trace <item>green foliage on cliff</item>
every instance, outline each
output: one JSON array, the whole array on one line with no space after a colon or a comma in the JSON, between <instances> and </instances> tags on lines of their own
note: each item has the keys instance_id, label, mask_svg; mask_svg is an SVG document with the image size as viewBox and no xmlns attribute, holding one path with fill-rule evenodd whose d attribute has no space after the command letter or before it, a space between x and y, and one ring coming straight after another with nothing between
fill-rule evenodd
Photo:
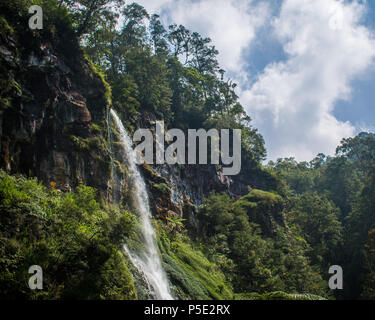
<instances>
[{"instance_id":1,"label":"green foliage on cliff","mask_svg":"<svg viewBox=\"0 0 375 320\"><path fill-rule=\"evenodd\" d=\"M157 192L157 193L162 194L171 194L171 190L169 186L168 185L164 183L160 183L160 184L155 183L154 182L153 187Z\"/></svg>"},{"instance_id":2,"label":"green foliage on cliff","mask_svg":"<svg viewBox=\"0 0 375 320\"><path fill-rule=\"evenodd\" d=\"M21 176L10 176L0 170L0 270L0 296L4 299L24 298L33 299L135 299L136 295L133 283L121 250L125 237L132 231L133 217L130 213L107 206L97 201L95 190L81 185L75 192L64 194L54 188L54 182L49 189L33 179L27 179ZM43 268L44 286L42 291L30 290L27 285L29 277L28 270L31 265L39 265Z\"/></svg>"},{"instance_id":3,"label":"green foliage on cliff","mask_svg":"<svg viewBox=\"0 0 375 320\"><path fill-rule=\"evenodd\" d=\"M57 0L16 0L12 1L2 1L0 4L0 14L8 20L8 22L14 29L23 30L23 38L27 35L30 37L22 39L28 44L37 39L44 38L54 42L59 45L63 44L61 48L65 46L67 50L71 49L73 44L77 43L74 28L72 22L72 18L67 9L63 6L59 6ZM43 30L30 30L28 27L28 23L31 16L28 11L32 5L38 5L42 7L43 11ZM75 44L73 48L77 49L79 47Z\"/></svg>"},{"instance_id":4,"label":"green foliage on cliff","mask_svg":"<svg viewBox=\"0 0 375 320\"><path fill-rule=\"evenodd\" d=\"M258 222L262 220L262 216L267 215L271 218L275 218L278 214L282 220L282 212L284 205L282 197L275 193L258 190L254 189L247 195L241 198L236 202L236 206L245 210L248 216L251 221Z\"/></svg>"},{"instance_id":5,"label":"green foliage on cliff","mask_svg":"<svg viewBox=\"0 0 375 320\"><path fill-rule=\"evenodd\" d=\"M263 138L251 125L251 120L242 107L235 92L236 85L229 81L224 80L224 70L219 68L217 60L218 52L208 39L181 26L164 27L156 15L151 17L142 6L134 3L124 7L118 16L111 15L97 24L97 28L84 39L85 51L92 61L101 69L112 88L113 105L129 129L133 128L144 114L151 114L158 119L163 119L168 127L177 127L183 129L203 128L232 129L242 129L244 163L250 167L256 167L266 154ZM146 20L151 22L148 31ZM177 59L183 54L187 59ZM115 28L119 22L122 29Z\"/></svg>"},{"instance_id":6,"label":"green foliage on cliff","mask_svg":"<svg viewBox=\"0 0 375 320\"><path fill-rule=\"evenodd\" d=\"M164 26L157 15L150 16L143 7L135 3L119 8L124 1L48 0L44 1L16 0L0 2L0 36L3 45L0 60L0 117L5 112L12 112L13 103L23 95L23 85L14 75L26 71L17 67L19 57L48 43L58 54L60 61L66 59L73 78L75 72L87 75L93 86L85 92L94 91L98 94L86 103L90 111L102 106L116 109L130 131L155 119L163 119L168 127L176 127L185 130L193 128L242 129L242 171L238 178L243 185L252 184L248 194L236 199L226 194L212 193L205 201L196 218L199 226L194 241L181 232L184 220L180 218L166 218L168 224L157 223L159 245L165 268L176 296L185 299L245 299L282 300L332 298L327 288L328 266L335 264L344 266L344 292L336 297L375 299L375 134L361 133L356 137L343 140L334 158L321 154L311 161L298 163L292 158L270 162L266 168L260 164L266 155L263 138L251 124L251 120L240 104L235 91L236 85L224 77L225 71L220 69L217 59L218 52L209 39L180 25ZM137 297L132 277L121 249L133 228L133 216L125 210L113 208L99 200L92 188L80 186L73 192L61 193L52 183L49 188L22 176L10 176L0 170L0 298L53 299L67 298L92 299L133 299ZM65 125L63 133L70 137L68 144L75 156L90 153L102 173L94 178L98 185L103 183L102 176L109 176L110 150L105 112L100 109L101 119L92 119L87 134L80 134L84 125L75 128ZM45 290L41 292L28 290L28 267L35 264L42 265L44 272ZM27 28L29 5L43 3L44 30L32 31ZM156 196L172 194L167 180L145 166L145 177L155 182L151 187ZM14 156L8 148L1 148L1 158L7 153L5 163ZM126 170L118 163L117 170L126 175Z\"/></svg>"},{"instance_id":7,"label":"green foliage on cliff","mask_svg":"<svg viewBox=\"0 0 375 320\"><path fill-rule=\"evenodd\" d=\"M201 250L186 236L174 233L167 229L163 224L159 223L157 227L159 239L159 246L161 250L163 262L163 266L171 282L173 293L181 299L205 300L210 299L220 300L227 299L233 299L233 294L232 289L230 284L218 266L208 260Z\"/></svg>"}]
</instances>

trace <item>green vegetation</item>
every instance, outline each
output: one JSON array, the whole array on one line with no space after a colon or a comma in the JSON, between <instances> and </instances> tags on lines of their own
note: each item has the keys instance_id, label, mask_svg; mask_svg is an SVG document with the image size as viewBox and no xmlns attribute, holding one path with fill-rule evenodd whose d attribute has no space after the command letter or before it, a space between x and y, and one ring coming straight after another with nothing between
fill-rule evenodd
<instances>
[{"instance_id":1,"label":"green vegetation","mask_svg":"<svg viewBox=\"0 0 375 320\"><path fill-rule=\"evenodd\" d=\"M325 300L325 299L321 297L316 295L306 294L289 294L282 292L273 292L271 293L261 294L253 293L236 295L236 299L241 300Z\"/></svg>"},{"instance_id":2,"label":"green vegetation","mask_svg":"<svg viewBox=\"0 0 375 320\"><path fill-rule=\"evenodd\" d=\"M375 134L361 133L357 137L343 140L334 158L321 154L311 161L298 163L293 159L280 159L265 166L260 163L267 157L263 138L252 125L235 92L236 84L226 80L217 60L218 51L209 39L180 25L164 26L157 15L151 15L141 6L135 3L124 5L124 1L49 0L43 1L17 0L0 2L0 20L1 42L7 49L0 55L0 117L14 111L17 99L23 96L23 76L27 77L25 69L17 69L17 60L45 43L53 46L60 60L68 60L73 83L75 71L88 77L97 95L86 103L92 120L85 135L80 134L84 125L64 125L63 134L69 137L67 145L76 159L89 153L102 174L92 178L101 186L110 179L110 162L116 165L116 172L126 177L128 173L125 166L109 156L119 152L118 144L109 142L108 135L116 136L115 128L107 128L108 120L104 116L109 107L116 109L130 133L140 126L163 118L167 128L196 129L242 129L242 171L234 182L248 190L239 197L225 193L211 193L194 216L196 230L185 230L185 219L179 216L162 217L164 222L156 221L158 240L164 267L171 281L173 294L182 299L304 300L334 297L327 284L329 266L336 264L344 267L344 293L336 292L336 298L375 299ZM127 211L129 186L124 186L120 209L104 202L91 187L77 186L73 192L61 192L52 180L47 188L36 180L0 172L0 298L45 299L136 299L134 266L128 266L122 251L123 243L143 246L136 235L137 224L132 214ZM159 175L148 165L144 165L144 172L154 196L167 199L172 193L169 181ZM36 263L44 269L44 291L32 291L27 288L28 268ZM32 31L27 28L29 5L43 3L44 29ZM1 150L5 162L16 157L5 143ZM49 125L54 126L52 114Z\"/></svg>"},{"instance_id":3,"label":"green vegetation","mask_svg":"<svg viewBox=\"0 0 375 320\"><path fill-rule=\"evenodd\" d=\"M280 159L275 163L270 162L269 167L285 180L288 198L287 219L294 231L301 235L311 245L311 250L308 254L314 264L319 266L322 276L326 273L330 265L337 264L342 266L344 270L344 289L342 293L337 293L337 298L356 299L374 299L374 252L375 202L375 186L374 182L375 172L375 135L371 133L361 133L354 138L344 139L338 148L335 157L330 157L320 154L310 162L297 163L294 159Z\"/></svg>"},{"instance_id":4,"label":"green vegetation","mask_svg":"<svg viewBox=\"0 0 375 320\"><path fill-rule=\"evenodd\" d=\"M172 232L163 225L160 222L157 229L159 233L159 244L162 254L164 268L172 284L172 289L176 295L182 299L196 299L200 300L215 299L219 300L224 299L233 299L233 293L230 284L218 266L208 260L198 247L186 236Z\"/></svg>"},{"instance_id":5,"label":"green vegetation","mask_svg":"<svg viewBox=\"0 0 375 320\"><path fill-rule=\"evenodd\" d=\"M256 168L266 155L263 139L256 130L251 127L251 121L240 104L234 90L236 85L228 81L224 81L224 71L218 67L217 56L218 52L208 39L181 26L172 25L167 28L162 25L157 15L150 16L142 6L132 2L120 11L122 27L119 31L116 27L119 16L114 14L97 24L95 31L88 34L85 43L85 50L88 56L104 74L112 89L113 106L118 112L128 128L132 131L141 114L153 114L159 119L163 119L167 125L184 129L193 128L242 129L244 160L249 167ZM177 59L180 54L186 56L184 63ZM150 26L148 31L145 20L150 20ZM71 9L74 15L76 10Z\"/></svg>"},{"instance_id":6,"label":"green vegetation","mask_svg":"<svg viewBox=\"0 0 375 320\"><path fill-rule=\"evenodd\" d=\"M267 237L261 235L268 233L254 222L253 214L267 214L267 210L282 200L276 195L255 190L235 203L226 195L212 194L206 201L200 213L201 229L201 241L209 258L217 264L224 272L232 283L236 293L254 292L263 293L277 291L282 291L290 293L310 293L324 296L328 295L328 287L317 270L311 266L307 254L309 246L305 240L290 230L282 228L274 223L274 230ZM266 230L273 221L269 217L264 220L258 220Z\"/></svg>"},{"instance_id":7,"label":"green vegetation","mask_svg":"<svg viewBox=\"0 0 375 320\"><path fill-rule=\"evenodd\" d=\"M154 182L153 187L158 193L162 195L163 194L170 194L171 192L171 190L169 186L165 183L161 183L159 184L155 183Z\"/></svg>"},{"instance_id":8,"label":"green vegetation","mask_svg":"<svg viewBox=\"0 0 375 320\"><path fill-rule=\"evenodd\" d=\"M121 248L126 236L130 234L134 220L132 214L102 204L96 200L96 193L94 189L83 186L78 187L76 192L63 194L54 187L54 183L48 188L33 180L19 176L15 177L0 171L0 267L2 271L0 276L1 298L12 299L16 298L39 299L135 299L136 295L131 275L128 270ZM39 264L44 270L44 291L31 291L25 284L31 276L27 273L29 266Z\"/></svg>"}]
</instances>

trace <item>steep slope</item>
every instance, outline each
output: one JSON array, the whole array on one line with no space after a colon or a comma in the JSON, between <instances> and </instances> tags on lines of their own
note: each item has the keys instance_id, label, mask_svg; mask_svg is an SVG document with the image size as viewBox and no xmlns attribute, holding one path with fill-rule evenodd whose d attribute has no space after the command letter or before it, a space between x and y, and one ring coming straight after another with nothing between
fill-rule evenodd
<instances>
[{"instance_id":1,"label":"steep slope","mask_svg":"<svg viewBox=\"0 0 375 320\"><path fill-rule=\"evenodd\" d=\"M53 181L60 190L68 190L80 183L97 187L104 196L110 185L110 161L105 119L110 97L109 89L100 76L85 58L74 36L68 19L64 19L66 12L62 10L58 12L46 12L54 22L41 31L32 31L27 28L27 19L15 22L17 12L8 12L7 19L1 17L1 27L3 31L0 36L0 63L2 82L13 87L1 91L0 122L0 131L1 147L0 166L11 173L21 173L39 178L47 184ZM58 15L60 21L53 15Z\"/></svg>"},{"instance_id":2,"label":"steep slope","mask_svg":"<svg viewBox=\"0 0 375 320\"><path fill-rule=\"evenodd\" d=\"M0 164L2 181L0 185L1 233L0 251L7 257L5 264L8 271L2 280L7 289L17 282L16 289L7 291L16 296L35 298L131 299L155 297L148 290L144 278L123 252L122 244L132 242L142 242L142 223L128 212L139 214L132 204L134 200L133 172L123 160L125 152L118 129L111 124L110 109L116 110L130 134L137 128L152 128L155 120L164 119L168 128L176 126L186 130L189 125L221 127L225 125L243 128L246 144L242 151L244 161L241 173L234 177L223 176L221 165L145 165L141 168L147 189L163 267L168 276L174 297L184 299L233 299L236 292L245 294L237 297L257 297L245 293L275 291L324 293L321 277L311 267L304 253L310 248L284 225L283 182L259 163L264 153L262 137L249 125L250 121L237 101L233 86L218 78L215 59L208 60L212 66L207 71L183 65L173 56L163 53L159 56L140 40L130 38L140 32L143 40L142 27L122 38L133 40L123 45L119 59L126 60L126 70L107 70L97 61L94 65L83 53L68 11L51 0L45 8L45 28L39 32L28 29L27 1L20 0L11 5L0 4L0 91ZM27 276L25 268L34 254L49 266L54 266L53 275L63 270L63 276L57 280L49 279L47 295L34 296L20 287ZM23 177L14 177L18 174L39 179L44 186ZM100 51L97 57L91 52L90 59L100 61ZM305 282L300 270L311 276ZM181 121L185 116L191 122L186 124ZM28 221L32 221L32 228L26 227ZM131 10L140 8L130 4ZM75 271L69 277L70 267ZM132 21L131 27L140 22Z\"/></svg>"}]
</instances>

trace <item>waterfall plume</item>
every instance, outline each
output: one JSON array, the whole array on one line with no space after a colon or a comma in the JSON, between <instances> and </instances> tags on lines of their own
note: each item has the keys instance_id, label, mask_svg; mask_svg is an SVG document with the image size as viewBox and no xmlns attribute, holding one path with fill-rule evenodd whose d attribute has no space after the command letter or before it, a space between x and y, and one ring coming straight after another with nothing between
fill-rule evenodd
<instances>
[{"instance_id":1,"label":"waterfall plume","mask_svg":"<svg viewBox=\"0 0 375 320\"><path fill-rule=\"evenodd\" d=\"M118 129L120 134L120 141L124 150L124 161L126 162L130 175L131 182L134 188L134 194L135 210L138 212L141 223L141 237L144 242L143 248L141 252L134 252L125 245L125 249L132 262L140 272L144 274L150 286L152 287L155 299L162 300L173 300L170 291L168 281L162 266L160 255L157 248L155 232L151 220L151 213L149 205L149 199L144 180L138 168L136 160L136 154L133 148L133 143L128 134L121 121L113 109L111 114Z\"/></svg>"}]
</instances>

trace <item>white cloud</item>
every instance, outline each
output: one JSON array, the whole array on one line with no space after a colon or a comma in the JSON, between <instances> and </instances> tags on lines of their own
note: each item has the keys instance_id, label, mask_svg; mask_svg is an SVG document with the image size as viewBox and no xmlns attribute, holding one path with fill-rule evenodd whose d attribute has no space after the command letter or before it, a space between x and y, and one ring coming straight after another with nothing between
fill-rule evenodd
<instances>
[{"instance_id":1,"label":"white cloud","mask_svg":"<svg viewBox=\"0 0 375 320\"><path fill-rule=\"evenodd\" d=\"M163 9L163 8L168 7L168 5L172 4L173 0L138 0L140 1L135 1L146 8L150 15L151 14L161 14Z\"/></svg>"},{"instance_id":2,"label":"white cloud","mask_svg":"<svg viewBox=\"0 0 375 320\"><path fill-rule=\"evenodd\" d=\"M342 138L353 135L356 129L348 122L340 122L332 114L337 100L350 98L350 82L369 67L375 56L375 43L370 32L359 23L366 7L355 1L351 3L333 0L284 0L280 15L273 26L288 56L288 61L268 65L251 88L242 92L241 101L248 106L248 111L263 134L267 143L270 158L294 156L299 160L309 160L321 151L331 155Z\"/></svg>"}]
</instances>

